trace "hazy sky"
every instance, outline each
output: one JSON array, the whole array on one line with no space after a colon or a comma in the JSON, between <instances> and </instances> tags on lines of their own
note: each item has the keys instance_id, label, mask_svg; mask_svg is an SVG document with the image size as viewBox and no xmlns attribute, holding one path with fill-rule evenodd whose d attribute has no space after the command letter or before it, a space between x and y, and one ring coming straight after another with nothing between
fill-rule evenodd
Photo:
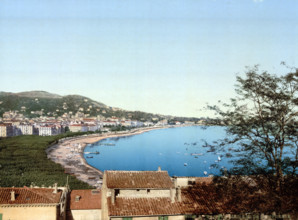
<instances>
[{"instance_id":1,"label":"hazy sky","mask_svg":"<svg viewBox=\"0 0 298 220\"><path fill-rule=\"evenodd\" d=\"M288 65L298 67L298 1L286 0L132 0L0 0L0 91L15 92L34 90L43 90L61 95L80 94L114 107L126 109L181 116L206 116L205 112L199 111L207 102L214 103L218 100L225 100L233 95L236 74L243 74L246 66L261 65L261 69L280 74L283 70L279 63L284 60Z\"/></svg>"}]
</instances>

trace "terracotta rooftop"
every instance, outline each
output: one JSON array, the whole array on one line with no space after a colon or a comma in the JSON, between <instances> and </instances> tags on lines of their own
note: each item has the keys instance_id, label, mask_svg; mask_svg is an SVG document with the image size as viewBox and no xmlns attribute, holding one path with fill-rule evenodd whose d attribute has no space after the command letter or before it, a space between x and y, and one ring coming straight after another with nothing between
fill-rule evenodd
<instances>
[{"instance_id":1,"label":"terracotta rooftop","mask_svg":"<svg viewBox=\"0 0 298 220\"><path fill-rule=\"evenodd\" d=\"M151 189L149 188L161 189L172 188L173 184L170 177L169 176L167 171L105 171L106 177L107 187L109 188L126 189Z\"/></svg>"},{"instance_id":2,"label":"terracotta rooftop","mask_svg":"<svg viewBox=\"0 0 298 220\"><path fill-rule=\"evenodd\" d=\"M190 187L181 188L181 202L178 202L176 197L175 203L171 203L170 198L130 198L116 197L114 204L111 203L111 198L108 196L109 216L146 216L169 215L185 215L189 214L204 215L212 215L226 213L236 214L251 213L271 213L274 211L279 210L283 213L289 213L293 211L298 210L297 195L298 190L296 186L298 180L293 181L292 185L283 197L282 204L276 202L275 197L271 193L261 192L260 189L267 191L266 190L266 186L257 187L253 184L247 183L246 179L240 182L238 180L229 184L223 179L217 182L210 182L210 178L196 178L196 184Z\"/></svg>"},{"instance_id":3,"label":"terracotta rooftop","mask_svg":"<svg viewBox=\"0 0 298 220\"><path fill-rule=\"evenodd\" d=\"M213 182L213 178L211 177L195 177L195 182L198 183L202 183L211 184Z\"/></svg>"},{"instance_id":4,"label":"terracotta rooftop","mask_svg":"<svg viewBox=\"0 0 298 220\"><path fill-rule=\"evenodd\" d=\"M172 203L171 202L170 198L117 198L114 204L111 204L111 199L109 196L108 200L109 212L109 216L137 216L160 215L172 215L179 214L183 213L183 207L180 203L176 202Z\"/></svg>"},{"instance_id":5,"label":"terracotta rooftop","mask_svg":"<svg viewBox=\"0 0 298 220\"><path fill-rule=\"evenodd\" d=\"M26 187L22 188L0 188L0 203L1 205L8 204L44 204L59 203L62 192L61 189L60 191L59 189L57 193L53 193L54 189L44 188L31 188ZM11 201L11 192L14 191L15 193L15 201Z\"/></svg>"},{"instance_id":6,"label":"terracotta rooftop","mask_svg":"<svg viewBox=\"0 0 298 220\"><path fill-rule=\"evenodd\" d=\"M70 196L70 209L73 210L80 210L97 209L101 209L101 191L97 190L72 190ZM78 201L76 201L76 196L78 199Z\"/></svg>"}]
</instances>

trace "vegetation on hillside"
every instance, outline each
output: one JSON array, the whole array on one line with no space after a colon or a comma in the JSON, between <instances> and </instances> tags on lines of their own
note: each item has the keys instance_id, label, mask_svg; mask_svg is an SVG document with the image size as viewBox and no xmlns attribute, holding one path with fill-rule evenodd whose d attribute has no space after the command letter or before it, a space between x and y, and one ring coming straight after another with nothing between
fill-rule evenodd
<instances>
[{"instance_id":1,"label":"vegetation on hillside","mask_svg":"<svg viewBox=\"0 0 298 220\"><path fill-rule=\"evenodd\" d=\"M42 137L40 136L20 136L0 139L0 187L9 187L13 186L18 187L29 186L33 183L38 186L52 186L55 182L60 186L65 186L67 182L67 176L69 176L69 185L71 189L84 189L91 188L88 184L78 180L74 177L64 173L64 170L60 164L57 164L47 158L45 150L52 144L56 143L61 138L82 134L80 133L72 133L55 136Z\"/></svg>"},{"instance_id":2,"label":"vegetation on hillside","mask_svg":"<svg viewBox=\"0 0 298 220\"><path fill-rule=\"evenodd\" d=\"M118 108L109 107L102 103L93 100L83 96L77 95L73 95L61 96L41 91L31 91L33 92L13 93L0 92L0 118L4 112L11 111L18 111L28 118L32 118L41 116L52 116L57 117L61 116L66 113L70 115L74 115L78 112L91 116L96 116L100 115L106 117L110 117L115 116L115 117L141 121L151 121L156 122L162 119L174 119L172 116L168 116L149 113L138 111L130 111L122 110ZM197 118L174 118L180 121L197 121Z\"/></svg>"}]
</instances>

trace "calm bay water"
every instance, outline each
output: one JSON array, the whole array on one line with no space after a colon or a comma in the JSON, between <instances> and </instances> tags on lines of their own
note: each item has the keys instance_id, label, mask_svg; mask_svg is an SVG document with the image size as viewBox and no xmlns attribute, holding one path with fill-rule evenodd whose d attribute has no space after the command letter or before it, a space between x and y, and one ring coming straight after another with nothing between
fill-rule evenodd
<instances>
[{"instance_id":1,"label":"calm bay water","mask_svg":"<svg viewBox=\"0 0 298 220\"><path fill-rule=\"evenodd\" d=\"M194 126L190 127L183 127L155 130L137 135L115 138L109 138L96 143L89 145L85 148L85 152L92 152L99 151L101 154L84 154L87 163L100 170L137 170L141 171L146 170L157 170L159 165L163 170L167 170L171 176L175 175L180 176L205 176L204 171L206 171L207 175L212 174L216 175L219 174L219 169L225 167L229 168L233 165L227 162L230 160L223 154L211 152L206 152L210 149L202 147L205 141L210 142L225 137L226 133L223 127L212 126L205 129L199 126ZM108 146L103 144L111 144L115 146ZM217 164L217 169L213 166ZM91 156L94 158L86 158Z\"/></svg>"}]
</instances>

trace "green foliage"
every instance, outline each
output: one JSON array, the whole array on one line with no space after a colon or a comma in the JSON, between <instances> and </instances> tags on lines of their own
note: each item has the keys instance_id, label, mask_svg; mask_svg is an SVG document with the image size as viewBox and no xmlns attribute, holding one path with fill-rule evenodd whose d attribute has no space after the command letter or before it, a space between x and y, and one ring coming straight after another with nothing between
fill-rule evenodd
<instances>
[{"instance_id":1,"label":"green foliage","mask_svg":"<svg viewBox=\"0 0 298 220\"><path fill-rule=\"evenodd\" d=\"M124 131L132 129L131 128L119 125L120 126L110 126L110 131L114 132L117 131Z\"/></svg>"},{"instance_id":2,"label":"green foliage","mask_svg":"<svg viewBox=\"0 0 298 220\"><path fill-rule=\"evenodd\" d=\"M298 102L298 69L281 77L265 72L259 73L258 65L253 68L248 70L245 77L237 77L236 91L238 96L232 99L230 103L225 103L221 106L211 106L210 109L215 110L220 116L221 122L227 126L228 138L218 142L217 147L224 149L225 145L234 144L238 146L233 153L241 159L234 160L234 168L230 171L235 174L260 174L268 175L270 179L275 179L274 185L278 190L282 183L284 174L295 176L297 175L298 159L298 123L297 118L298 114L297 110Z\"/></svg>"},{"instance_id":3,"label":"green foliage","mask_svg":"<svg viewBox=\"0 0 298 220\"><path fill-rule=\"evenodd\" d=\"M72 133L55 136L42 137L40 136L20 136L9 138L0 139L0 187L8 187L15 186L17 187L28 186L32 183L38 186L44 185L46 186L50 186L56 183L61 186L66 185L67 177L61 165L55 163L49 159L47 157L45 150L52 144L56 143L60 138L78 135L81 133ZM69 184L71 189L82 189L91 188L89 185L76 179L75 177L69 175Z\"/></svg>"}]
</instances>

